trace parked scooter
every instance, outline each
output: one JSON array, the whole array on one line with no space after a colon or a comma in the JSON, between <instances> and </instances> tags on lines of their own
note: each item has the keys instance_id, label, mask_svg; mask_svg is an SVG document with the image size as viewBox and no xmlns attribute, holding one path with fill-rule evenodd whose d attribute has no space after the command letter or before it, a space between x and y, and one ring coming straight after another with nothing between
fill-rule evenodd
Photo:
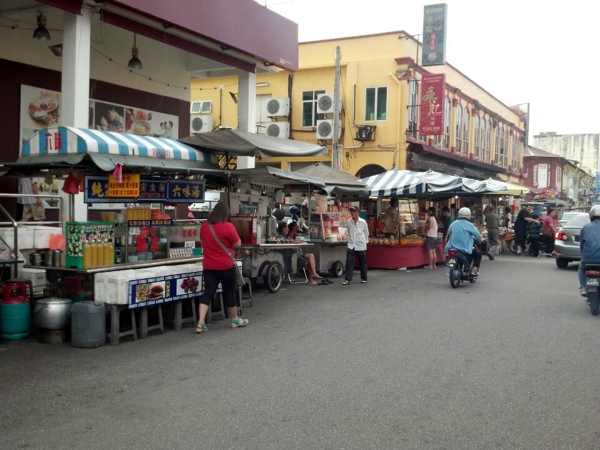
<instances>
[{"instance_id":1,"label":"parked scooter","mask_svg":"<svg viewBox=\"0 0 600 450\"><path fill-rule=\"evenodd\" d=\"M447 264L449 268L449 280L452 288L457 288L464 282L468 281L471 283L475 283L479 275L473 273L473 261L468 260L465 254L455 249L450 248L448 251L448 259Z\"/></svg>"},{"instance_id":2,"label":"parked scooter","mask_svg":"<svg viewBox=\"0 0 600 450\"><path fill-rule=\"evenodd\" d=\"M589 305L591 314L595 316L600 313L600 265L596 264L586 264L584 267L586 278L586 286L585 286L587 297L587 301Z\"/></svg>"}]
</instances>

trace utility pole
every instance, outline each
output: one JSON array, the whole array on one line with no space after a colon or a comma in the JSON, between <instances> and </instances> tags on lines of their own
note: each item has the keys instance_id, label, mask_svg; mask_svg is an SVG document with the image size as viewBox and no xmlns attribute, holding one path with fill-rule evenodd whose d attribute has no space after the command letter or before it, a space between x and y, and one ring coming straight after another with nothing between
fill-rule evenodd
<instances>
[{"instance_id":1,"label":"utility pole","mask_svg":"<svg viewBox=\"0 0 600 450\"><path fill-rule=\"evenodd\" d=\"M339 147L338 138L339 137L341 128L340 117L341 91L340 93L341 71L341 50L339 46L336 47L335 66L334 102L334 115L332 149L332 162L333 168L340 170L341 168L341 152Z\"/></svg>"}]
</instances>

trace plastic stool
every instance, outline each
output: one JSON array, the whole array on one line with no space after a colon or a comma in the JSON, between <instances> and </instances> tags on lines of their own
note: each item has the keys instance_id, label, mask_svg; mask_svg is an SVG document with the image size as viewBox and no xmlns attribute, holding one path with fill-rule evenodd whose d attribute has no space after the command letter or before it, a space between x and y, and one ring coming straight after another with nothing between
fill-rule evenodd
<instances>
[{"instance_id":1,"label":"plastic stool","mask_svg":"<svg viewBox=\"0 0 600 450\"><path fill-rule=\"evenodd\" d=\"M136 311L125 306L119 305L107 305L110 316L110 331L108 335L108 338L111 344L116 345L120 343L120 338L132 336L134 340L138 339L135 312ZM122 332L120 329L120 314L125 311L129 311L131 322L131 328Z\"/></svg>"},{"instance_id":2,"label":"plastic stool","mask_svg":"<svg viewBox=\"0 0 600 450\"><path fill-rule=\"evenodd\" d=\"M211 321L216 320L215 315L218 316L220 315L222 317L218 320L226 320L226 310L224 304L223 289L220 283L215 294L209 305L207 317L207 321ZM219 302L220 308L218 312L213 312L213 303L215 298L217 298Z\"/></svg>"},{"instance_id":3,"label":"plastic stool","mask_svg":"<svg viewBox=\"0 0 600 450\"><path fill-rule=\"evenodd\" d=\"M161 334L164 333L164 325L162 305L158 305L156 308L158 309L158 322L152 326L148 324L148 308L142 308L140 312L140 316L139 335L141 339L147 337L149 332L154 331L160 331Z\"/></svg>"},{"instance_id":4,"label":"plastic stool","mask_svg":"<svg viewBox=\"0 0 600 450\"><path fill-rule=\"evenodd\" d=\"M177 331L180 331L184 325L189 323L196 324L197 320L197 316L196 309L197 307L195 298L191 298L187 300L182 300L175 303L174 308L173 328ZM192 315L185 317L183 315L183 302L189 301L191 305Z\"/></svg>"},{"instance_id":5,"label":"plastic stool","mask_svg":"<svg viewBox=\"0 0 600 450\"><path fill-rule=\"evenodd\" d=\"M249 307L253 307L253 296L252 283L250 278L244 277L245 286L248 288L248 293L245 297L243 292L244 288L243 286L239 286L238 293L239 297L241 306Z\"/></svg>"}]
</instances>

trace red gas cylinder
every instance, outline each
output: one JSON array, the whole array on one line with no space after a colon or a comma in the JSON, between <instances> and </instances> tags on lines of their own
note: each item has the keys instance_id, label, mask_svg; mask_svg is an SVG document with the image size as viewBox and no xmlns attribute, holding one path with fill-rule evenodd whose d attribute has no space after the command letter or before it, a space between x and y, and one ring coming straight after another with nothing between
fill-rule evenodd
<instances>
[{"instance_id":1,"label":"red gas cylinder","mask_svg":"<svg viewBox=\"0 0 600 450\"><path fill-rule=\"evenodd\" d=\"M10 280L10 281L5 282L2 288L2 303L7 304L23 303L27 303L31 301L32 293L32 285L31 281Z\"/></svg>"}]
</instances>

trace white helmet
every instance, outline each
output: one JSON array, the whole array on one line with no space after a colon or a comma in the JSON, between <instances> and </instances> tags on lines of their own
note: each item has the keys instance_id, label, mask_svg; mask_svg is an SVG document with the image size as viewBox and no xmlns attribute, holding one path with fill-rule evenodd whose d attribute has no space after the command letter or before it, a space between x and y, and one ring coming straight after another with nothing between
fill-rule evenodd
<instances>
[{"instance_id":1,"label":"white helmet","mask_svg":"<svg viewBox=\"0 0 600 450\"><path fill-rule=\"evenodd\" d=\"M458 217L460 218L469 219L470 221L471 217L471 210L467 207L463 207L459 209L458 213Z\"/></svg>"},{"instance_id":2,"label":"white helmet","mask_svg":"<svg viewBox=\"0 0 600 450\"><path fill-rule=\"evenodd\" d=\"M597 218L600 218L600 205L593 205L589 212L590 220L593 220Z\"/></svg>"}]
</instances>

